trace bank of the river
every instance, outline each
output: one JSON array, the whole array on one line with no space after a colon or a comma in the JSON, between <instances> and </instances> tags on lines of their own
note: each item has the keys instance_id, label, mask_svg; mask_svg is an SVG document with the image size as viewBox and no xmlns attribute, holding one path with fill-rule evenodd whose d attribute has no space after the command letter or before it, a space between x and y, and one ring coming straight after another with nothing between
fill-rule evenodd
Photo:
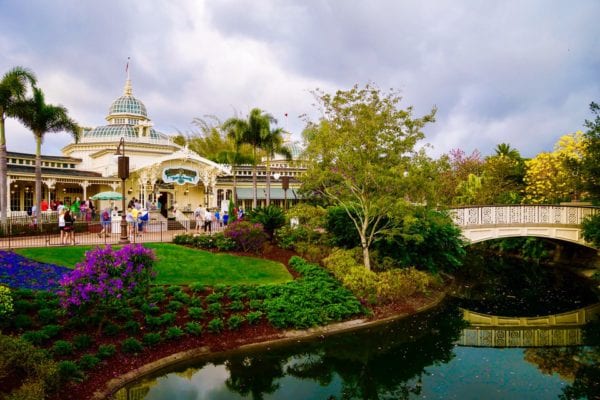
<instances>
[{"instance_id":1,"label":"bank of the river","mask_svg":"<svg viewBox=\"0 0 600 400\"><path fill-rule=\"evenodd\" d=\"M297 342L339 333L347 332L386 323L429 310L438 306L452 289L452 282L448 280L448 284L426 295L414 296L401 302L371 309L373 317L352 320L303 330L290 330L286 331L258 327L252 331L245 330L223 336L200 344L194 339L184 340L170 346L171 354L165 356L165 349L157 349L150 355L126 366L121 364L117 360L104 368L115 368L111 372L113 377L105 371L100 371L90 379L70 392L81 398L103 399L108 398L121 388L145 376L159 374L164 370L172 368L180 364L192 362L212 357L216 354L243 352L258 348L281 346L291 342ZM101 377L109 377L108 381Z\"/></svg>"}]
</instances>

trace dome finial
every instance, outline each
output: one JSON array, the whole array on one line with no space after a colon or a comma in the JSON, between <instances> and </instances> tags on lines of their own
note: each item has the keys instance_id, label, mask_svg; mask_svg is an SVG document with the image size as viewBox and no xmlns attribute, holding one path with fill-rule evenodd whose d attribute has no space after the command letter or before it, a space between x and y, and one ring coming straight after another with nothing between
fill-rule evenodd
<instances>
[{"instance_id":1,"label":"dome finial","mask_svg":"<svg viewBox=\"0 0 600 400\"><path fill-rule=\"evenodd\" d=\"M132 87L130 77L129 67L130 57L128 57L126 65L126 70L127 78L124 90L124 95L127 96L132 96Z\"/></svg>"}]
</instances>

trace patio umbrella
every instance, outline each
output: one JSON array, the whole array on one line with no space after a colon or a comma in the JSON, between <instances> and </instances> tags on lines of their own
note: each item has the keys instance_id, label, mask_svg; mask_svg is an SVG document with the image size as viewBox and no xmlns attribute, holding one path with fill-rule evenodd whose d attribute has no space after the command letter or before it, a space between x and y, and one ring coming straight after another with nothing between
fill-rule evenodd
<instances>
[{"instance_id":1,"label":"patio umbrella","mask_svg":"<svg viewBox=\"0 0 600 400\"><path fill-rule=\"evenodd\" d=\"M121 193L116 192L112 191L108 191L104 192L101 192L92 196L91 197L92 200L120 200L123 198Z\"/></svg>"}]
</instances>

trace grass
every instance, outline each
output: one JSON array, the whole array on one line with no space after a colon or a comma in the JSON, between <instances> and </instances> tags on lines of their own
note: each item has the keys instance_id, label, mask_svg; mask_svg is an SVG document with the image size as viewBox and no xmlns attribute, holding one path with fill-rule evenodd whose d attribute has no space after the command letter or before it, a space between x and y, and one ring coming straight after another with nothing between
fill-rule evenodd
<instances>
[{"instance_id":1,"label":"grass","mask_svg":"<svg viewBox=\"0 0 600 400\"><path fill-rule=\"evenodd\" d=\"M235 256L227 254L214 253L166 243L148 243L143 246L155 250L157 261L155 267L157 274L155 284L163 285L172 284L188 284L196 281L211 287L217 284L229 285L246 284L262 284L283 283L293 279L283 264L272 261L250 257ZM84 260L85 252L93 248L91 246L52 247L16 249L15 252L28 258L38 261L73 268L79 262Z\"/></svg>"}]
</instances>

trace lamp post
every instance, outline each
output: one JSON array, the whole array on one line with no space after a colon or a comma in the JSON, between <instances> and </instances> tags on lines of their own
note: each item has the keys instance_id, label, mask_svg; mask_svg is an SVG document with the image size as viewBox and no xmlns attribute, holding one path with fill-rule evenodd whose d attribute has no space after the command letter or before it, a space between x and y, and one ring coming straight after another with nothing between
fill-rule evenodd
<instances>
[{"instance_id":1,"label":"lamp post","mask_svg":"<svg viewBox=\"0 0 600 400\"><path fill-rule=\"evenodd\" d=\"M124 137L122 137L117 148L115 155L118 156L118 173L119 177L122 181L122 210L121 223L120 225L121 229L121 233L119 243L122 244L129 244L130 242L128 238L127 231L126 213L125 204L125 181L129 176L129 157L125 156L125 142Z\"/></svg>"}]
</instances>

